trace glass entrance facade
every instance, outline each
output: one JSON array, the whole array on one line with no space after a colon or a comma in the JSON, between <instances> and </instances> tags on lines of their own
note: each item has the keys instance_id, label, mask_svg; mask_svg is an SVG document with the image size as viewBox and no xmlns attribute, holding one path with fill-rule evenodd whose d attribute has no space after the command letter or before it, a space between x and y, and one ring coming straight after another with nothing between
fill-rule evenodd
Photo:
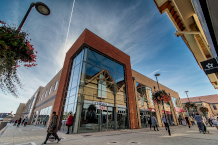
<instances>
[{"instance_id":1,"label":"glass entrance facade","mask_svg":"<svg viewBox=\"0 0 218 145\"><path fill-rule=\"evenodd\" d=\"M124 66L107 57L88 48L84 47L81 52L76 55L72 60L71 67L69 72L65 95L62 108L61 119L61 131L67 131L68 128L67 123L67 119L70 113L72 114L73 118L73 124L70 128L70 133L93 132L105 130L118 129L122 129L129 128L128 117L127 101L126 92L126 88L124 70Z\"/></svg>"}]
</instances>

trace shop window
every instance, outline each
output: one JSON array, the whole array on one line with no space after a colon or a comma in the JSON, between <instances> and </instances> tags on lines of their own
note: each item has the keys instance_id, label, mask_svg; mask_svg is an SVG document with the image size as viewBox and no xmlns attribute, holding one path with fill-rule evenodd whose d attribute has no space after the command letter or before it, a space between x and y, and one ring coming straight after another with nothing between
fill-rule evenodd
<instances>
[{"instance_id":1,"label":"shop window","mask_svg":"<svg viewBox=\"0 0 218 145\"><path fill-rule=\"evenodd\" d=\"M215 110L217 110L217 108L215 104L213 104L214 111Z\"/></svg>"}]
</instances>

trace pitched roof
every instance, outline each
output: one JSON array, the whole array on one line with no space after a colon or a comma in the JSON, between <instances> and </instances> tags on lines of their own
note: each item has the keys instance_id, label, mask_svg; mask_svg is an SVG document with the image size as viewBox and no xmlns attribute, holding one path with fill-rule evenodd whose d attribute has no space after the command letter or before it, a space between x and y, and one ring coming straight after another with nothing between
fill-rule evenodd
<instances>
[{"instance_id":1,"label":"pitched roof","mask_svg":"<svg viewBox=\"0 0 218 145\"><path fill-rule=\"evenodd\" d=\"M190 102L201 102L214 103L218 103L218 95L216 94L212 95L208 95L204 96L194 97L189 98L190 100ZM181 98L181 102L184 103L189 102L188 98Z\"/></svg>"}]
</instances>

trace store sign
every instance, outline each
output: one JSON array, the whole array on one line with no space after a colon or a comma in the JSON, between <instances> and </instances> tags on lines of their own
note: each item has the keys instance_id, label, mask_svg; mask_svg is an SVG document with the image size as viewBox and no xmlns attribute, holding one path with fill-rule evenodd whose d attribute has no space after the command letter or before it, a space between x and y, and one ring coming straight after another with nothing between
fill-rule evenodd
<instances>
[{"instance_id":1,"label":"store sign","mask_svg":"<svg viewBox=\"0 0 218 145\"><path fill-rule=\"evenodd\" d=\"M151 108L149 108L149 111L154 112L155 112L155 109Z\"/></svg>"},{"instance_id":2,"label":"store sign","mask_svg":"<svg viewBox=\"0 0 218 145\"><path fill-rule=\"evenodd\" d=\"M201 62L201 64L206 74L209 74L218 72L218 64L215 58L211 58L213 59L210 59L206 61Z\"/></svg>"},{"instance_id":3,"label":"store sign","mask_svg":"<svg viewBox=\"0 0 218 145\"><path fill-rule=\"evenodd\" d=\"M108 103L100 102L93 102L94 105L107 106L108 106Z\"/></svg>"},{"instance_id":4,"label":"store sign","mask_svg":"<svg viewBox=\"0 0 218 145\"><path fill-rule=\"evenodd\" d=\"M107 108L103 106L97 105L96 104L96 108L102 110L107 110Z\"/></svg>"}]
</instances>

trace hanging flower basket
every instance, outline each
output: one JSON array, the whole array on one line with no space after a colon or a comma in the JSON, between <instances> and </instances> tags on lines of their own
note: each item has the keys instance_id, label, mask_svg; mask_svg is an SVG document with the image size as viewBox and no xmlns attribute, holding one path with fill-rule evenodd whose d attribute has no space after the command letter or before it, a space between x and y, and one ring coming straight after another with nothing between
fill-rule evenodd
<instances>
[{"instance_id":1,"label":"hanging flower basket","mask_svg":"<svg viewBox=\"0 0 218 145\"><path fill-rule=\"evenodd\" d=\"M0 20L0 25L1 23L0 30L0 81L0 87L4 92L7 91L11 92L13 95L17 97L15 82L21 86L21 84L17 76L17 68L21 66L19 65L24 65L25 67L29 67L36 66L35 61L36 63L36 55L37 51L34 50L33 45L30 44L30 40L28 40L28 33L26 32L17 30L16 27L11 27L13 26L6 25L6 23Z\"/></svg>"},{"instance_id":2,"label":"hanging flower basket","mask_svg":"<svg viewBox=\"0 0 218 145\"><path fill-rule=\"evenodd\" d=\"M165 90L159 90L161 91L156 91L152 93L152 99L155 104L158 103L156 104L161 104L163 102L164 103L168 103L170 99L170 95L167 94Z\"/></svg>"},{"instance_id":3,"label":"hanging flower basket","mask_svg":"<svg viewBox=\"0 0 218 145\"><path fill-rule=\"evenodd\" d=\"M204 114L206 114L208 112L208 108L204 107L200 107L199 111L203 113Z\"/></svg>"},{"instance_id":4,"label":"hanging flower basket","mask_svg":"<svg viewBox=\"0 0 218 145\"><path fill-rule=\"evenodd\" d=\"M195 108L196 110L197 106L195 103L191 102L187 102L186 104L185 102L185 106L189 111L189 108Z\"/></svg>"}]
</instances>

